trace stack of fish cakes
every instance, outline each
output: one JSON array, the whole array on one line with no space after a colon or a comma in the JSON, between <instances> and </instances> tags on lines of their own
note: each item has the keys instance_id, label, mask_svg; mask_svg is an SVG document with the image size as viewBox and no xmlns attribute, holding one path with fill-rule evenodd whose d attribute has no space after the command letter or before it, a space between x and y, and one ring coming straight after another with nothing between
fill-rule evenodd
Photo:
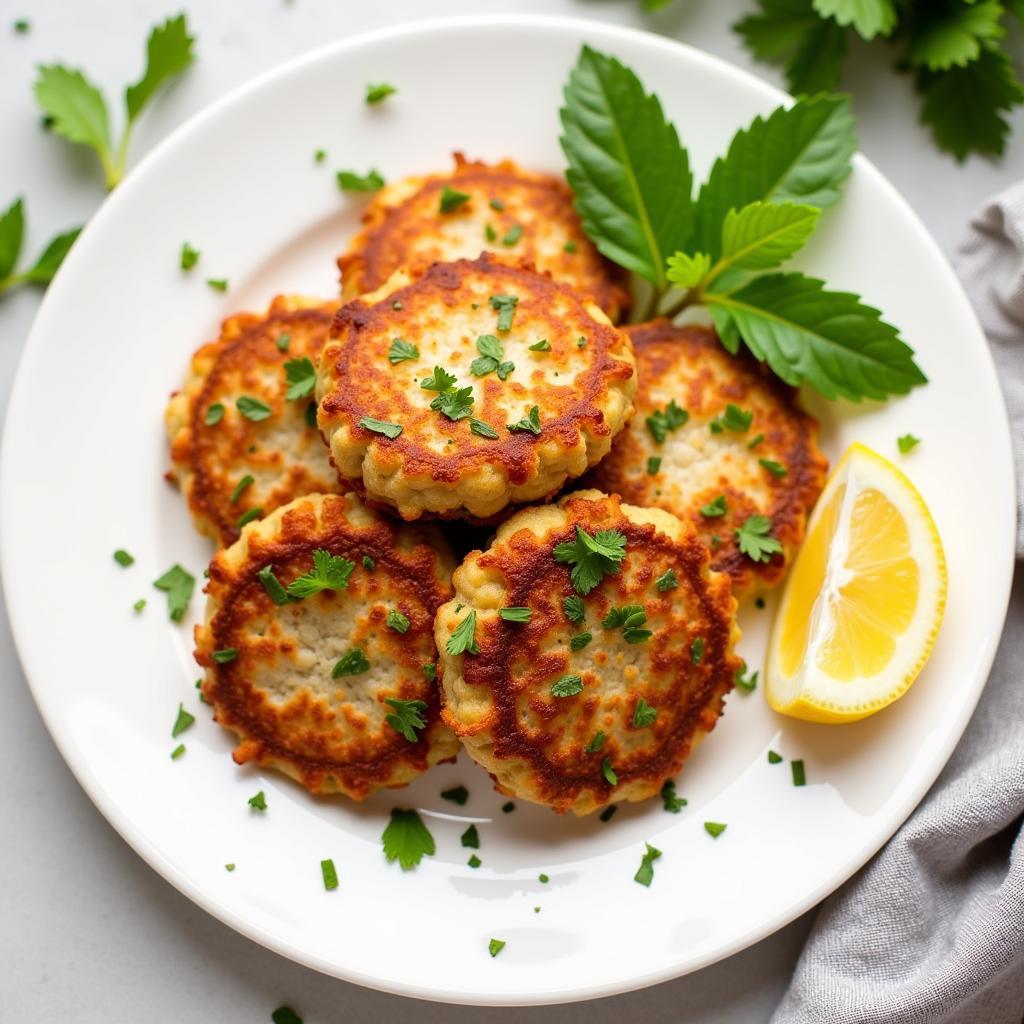
<instances>
[{"instance_id":1,"label":"stack of fish cakes","mask_svg":"<svg viewBox=\"0 0 1024 1024\"><path fill-rule=\"evenodd\" d=\"M824 480L825 464L815 444L816 426L785 389L723 351L711 332L659 322L625 328L615 325L630 303L621 274L586 239L564 182L513 165L470 163L457 156L454 172L407 179L383 189L366 208L363 229L340 258L343 305L278 297L264 316L244 314L226 320L221 337L198 351L184 389L172 398L167 415L174 470L199 529L226 546L211 563L206 623L197 628L197 654L216 719L239 737L235 757L284 771L316 792L341 792L353 798L405 782L462 748L492 775L498 790L578 815L656 794L718 720L736 672L736 598L778 582ZM753 517L777 542L768 558L751 559L737 536ZM458 569L452 552L480 525L499 527L485 549L471 551ZM562 493L583 477L590 490Z\"/></svg>"}]
</instances>

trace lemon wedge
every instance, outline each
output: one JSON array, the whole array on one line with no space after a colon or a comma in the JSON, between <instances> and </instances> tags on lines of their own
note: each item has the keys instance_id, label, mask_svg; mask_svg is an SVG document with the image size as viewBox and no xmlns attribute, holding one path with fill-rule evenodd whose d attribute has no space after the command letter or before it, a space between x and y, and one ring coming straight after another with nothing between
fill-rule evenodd
<instances>
[{"instance_id":1,"label":"lemon wedge","mask_svg":"<svg viewBox=\"0 0 1024 1024\"><path fill-rule=\"evenodd\" d=\"M925 502L910 481L890 461L856 442L849 448L833 472L808 523L806 539L795 560L773 624L765 671L766 698L774 710L793 717L824 723L849 723L873 714L905 694L931 653L942 620L947 590L946 564L940 537Z\"/></svg>"}]
</instances>

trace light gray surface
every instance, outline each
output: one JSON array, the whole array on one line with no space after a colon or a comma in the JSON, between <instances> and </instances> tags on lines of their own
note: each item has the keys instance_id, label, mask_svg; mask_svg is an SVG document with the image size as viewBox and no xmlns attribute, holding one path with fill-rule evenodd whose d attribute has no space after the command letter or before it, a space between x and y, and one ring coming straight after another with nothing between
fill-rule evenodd
<instances>
[{"instance_id":1,"label":"light gray surface","mask_svg":"<svg viewBox=\"0 0 1024 1024\"><path fill-rule=\"evenodd\" d=\"M257 947L198 910L143 864L95 811L57 755L33 706L4 620L0 622L0 675L5 689L0 735L6 789L0 862L0 1018L104 1024L150 1020L268 1021L271 1008L290 1001L309 1023L390 1021L407 1012L423 1023L504 1020L607 1022L638 1018L653 1024L684 1019L691 1024L751 1024L768 1019L788 979L813 915L808 915L746 952L675 983L594 1004L520 1011L482 1011L418 1004L363 990L307 971ZM429 5L410 0L293 0L246 0L243 4L192 0L187 11L200 39L197 67L141 119L132 148L133 162L186 118L232 88L286 59L333 39L423 16L506 11L578 15L658 30L779 81L775 69L752 64L727 25L751 4L726 0L682 0L655 16L644 16L638 0L435 0ZM41 133L30 92L33 64L54 59L85 67L120 105L119 88L139 73L143 40L150 25L178 7L158 0L33 0L0 2L0 205L24 194L29 222L26 250L34 255L53 233L86 219L103 196L102 178L91 154ZM855 47L848 82L855 91L863 149L909 199L947 252L951 252L969 216L987 195L1008 185L1024 165L1024 114L1013 116L1016 136L1002 164L973 160L962 167L937 154L916 122L916 106L905 81L889 73L886 49ZM38 303L38 293L26 288L0 298L0 414L4 413L17 357ZM54 600L88 600L88 580L70 580L54 586ZM9 24L22 15L33 21L28 36L14 36ZM78 666L68 651L69 670L100 671L100 666ZM273 138L254 140L253 159ZM69 495L69 515L75 501L90 497Z\"/></svg>"}]
</instances>

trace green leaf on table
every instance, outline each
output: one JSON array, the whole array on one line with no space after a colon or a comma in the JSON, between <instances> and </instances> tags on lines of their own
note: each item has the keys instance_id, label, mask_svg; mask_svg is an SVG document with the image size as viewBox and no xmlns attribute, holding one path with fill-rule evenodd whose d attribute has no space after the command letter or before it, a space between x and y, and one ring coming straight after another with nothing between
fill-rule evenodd
<instances>
[{"instance_id":1,"label":"green leaf on table","mask_svg":"<svg viewBox=\"0 0 1024 1024\"><path fill-rule=\"evenodd\" d=\"M185 14L179 14L152 29L147 42L145 71L141 79L125 89L125 99L129 126L133 123L154 94L168 81L185 71L194 61L192 47L196 38L189 36Z\"/></svg>"},{"instance_id":2,"label":"green leaf on table","mask_svg":"<svg viewBox=\"0 0 1024 1024\"><path fill-rule=\"evenodd\" d=\"M820 213L817 207L789 202L775 203L756 201L738 209L730 209L726 215L722 229L722 251L719 269L762 270L777 267L801 248L815 229Z\"/></svg>"},{"instance_id":3,"label":"green leaf on table","mask_svg":"<svg viewBox=\"0 0 1024 1024\"><path fill-rule=\"evenodd\" d=\"M912 64L925 66L934 71L945 70L955 65L962 67L977 59L985 42L999 39L1005 33L1001 24L1002 4L993 0L967 5L960 4L951 6L937 5L932 9L925 10L915 28L907 53L908 58Z\"/></svg>"},{"instance_id":4,"label":"green leaf on table","mask_svg":"<svg viewBox=\"0 0 1024 1024\"><path fill-rule=\"evenodd\" d=\"M1008 122L1003 115L1024 102L1024 92L1008 58L1003 52L983 46L979 58L964 67L954 67L942 72L919 69L916 86L925 95L920 119L931 128L936 143L962 162L970 152L991 155L1002 155L1009 130Z\"/></svg>"},{"instance_id":5,"label":"green leaf on table","mask_svg":"<svg viewBox=\"0 0 1024 1024\"><path fill-rule=\"evenodd\" d=\"M82 227L77 227L55 237L46 247L33 265L20 276L27 282L38 284L48 284L52 279L61 265L81 231Z\"/></svg>"},{"instance_id":6,"label":"green leaf on table","mask_svg":"<svg viewBox=\"0 0 1024 1024\"><path fill-rule=\"evenodd\" d=\"M914 362L912 349L901 340L897 329L883 320L879 311L862 303L853 293L826 291L822 281L796 273L779 273L760 276L731 294L709 294L704 297L726 349L736 352L740 339L759 361L766 362L779 377L794 386L806 381L827 398L843 397L856 402L864 397L882 399L891 394L903 394L928 380Z\"/></svg>"},{"instance_id":7,"label":"green leaf on table","mask_svg":"<svg viewBox=\"0 0 1024 1024\"><path fill-rule=\"evenodd\" d=\"M666 119L657 96L646 93L636 74L616 59L584 46L565 88L561 119L563 131L560 141L569 165L567 174L586 233L605 256L644 277L658 287L664 287L666 259L674 251L684 248L692 223L692 179L687 152L680 143L675 127Z\"/></svg>"},{"instance_id":8,"label":"green leaf on table","mask_svg":"<svg viewBox=\"0 0 1024 1024\"><path fill-rule=\"evenodd\" d=\"M879 35L886 36L891 33L897 22L897 13L892 0L813 0L813 8L822 18L830 18L843 27L852 26L863 39L869 40Z\"/></svg>"},{"instance_id":9,"label":"green leaf on table","mask_svg":"<svg viewBox=\"0 0 1024 1024\"><path fill-rule=\"evenodd\" d=\"M51 120L51 130L74 143L90 146L98 153L105 169L112 168L110 127L107 106L102 92L79 71L59 65L40 65L34 87L36 99L43 111Z\"/></svg>"},{"instance_id":10,"label":"green leaf on table","mask_svg":"<svg viewBox=\"0 0 1024 1024\"><path fill-rule=\"evenodd\" d=\"M712 259L706 253L698 252L691 254L677 252L667 258L666 279L672 284L682 288L692 288L702 281L710 269Z\"/></svg>"},{"instance_id":11,"label":"green leaf on table","mask_svg":"<svg viewBox=\"0 0 1024 1024\"><path fill-rule=\"evenodd\" d=\"M846 97L819 96L799 101L790 108L779 108L766 118L759 117L735 135L725 157L717 159L698 197L695 213L695 241L691 249L709 253L714 260L721 256L722 230L727 212L758 201L803 203L821 209L836 203L841 196L838 186L850 174L852 156L857 147L852 110Z\"/></svg>"},{"instance_id":12,"label":"green leaf on table","mask_svg":"<svg viewBox=\"0 0 1024 1024\"><path fill-rule=\"evenodd\" d=\"M785 67L788 90L795 95L800 96L834 92L839 87L843 60L847 49L847 31L832 21L819 21L804 38Z\"/></svg>"},{"instance_id":13,"label":"green leaf on table","mask_svg":"<svg viewBox=\"0 0 1024 1024\"><path fill-rule=\"evenodd\" d=\"M13 274L21 250L24 228L24 219L23 200L19 197L12 204L0 217L0 282Z\"/></svg>"}]
</instances>

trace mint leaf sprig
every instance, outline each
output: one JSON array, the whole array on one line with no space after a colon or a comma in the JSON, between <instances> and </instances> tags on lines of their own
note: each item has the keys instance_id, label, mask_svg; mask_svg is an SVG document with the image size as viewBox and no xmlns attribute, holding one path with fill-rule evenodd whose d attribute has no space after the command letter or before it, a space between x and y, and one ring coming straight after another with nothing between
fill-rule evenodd
<instances>
[{"instance_id":1,"label":"mint leaf sprig","mask_svg":"<svg viewBox=\"0 0 1024 1024\"><path fill-rule=\"evenodd\" d=\"M23 245L25 221L23 199L19 196L0 217L0 293L20 284L48 285L82 229L77 227L58 235L49 242L33 264L20 272L16 269Z\"/></svg>"},{"instance_id":2,"label":"mint leaf sprig","mask_svg":"<svg viewBox=\"0 0 1024 1024\"><path fill-rule=\"evenodd\" d=\"M849 100L835 95L811 96L754 121L735 135L726 154L715 161L694 202L688 155L654 94L647 94L635 73L617 60L584 46L566 85L561 144L568 163L567 174L585 230L601 253L649 282L647 299L634 310L637 320L657 314L673 317L692 305L709 310L725 348L735 354L741 344L789 385L808 383L828 398L881 399L927 382L896 328L884 321L879 311L850 293L829 291L819 279L778 269L804 246L817 226L821 211L839 201L857 143Z\"/></svg>"},{"instance_id":3,"label":"mint leaf sprig","mask_svg":"<svg viewBox=\"0 0 1024 1024\"><path fill-rule=\"evenodd\" d=\"M37 102L50 122L51 130L74 143L88 146L96 152L102 165L107 189L113 189L122 179L125 173L130 136L137 119L152 98L164 85L184 72L194 62L193 45L196 39L189 35L185 14L179 14L154 27L147 40L145 69L141 79L125 88L126 123L120 139L115 146L111 132L109 111L103 92L79 70L66 68L63 64L40 65L34 87Z\"/></svg>"}]
</instances>

